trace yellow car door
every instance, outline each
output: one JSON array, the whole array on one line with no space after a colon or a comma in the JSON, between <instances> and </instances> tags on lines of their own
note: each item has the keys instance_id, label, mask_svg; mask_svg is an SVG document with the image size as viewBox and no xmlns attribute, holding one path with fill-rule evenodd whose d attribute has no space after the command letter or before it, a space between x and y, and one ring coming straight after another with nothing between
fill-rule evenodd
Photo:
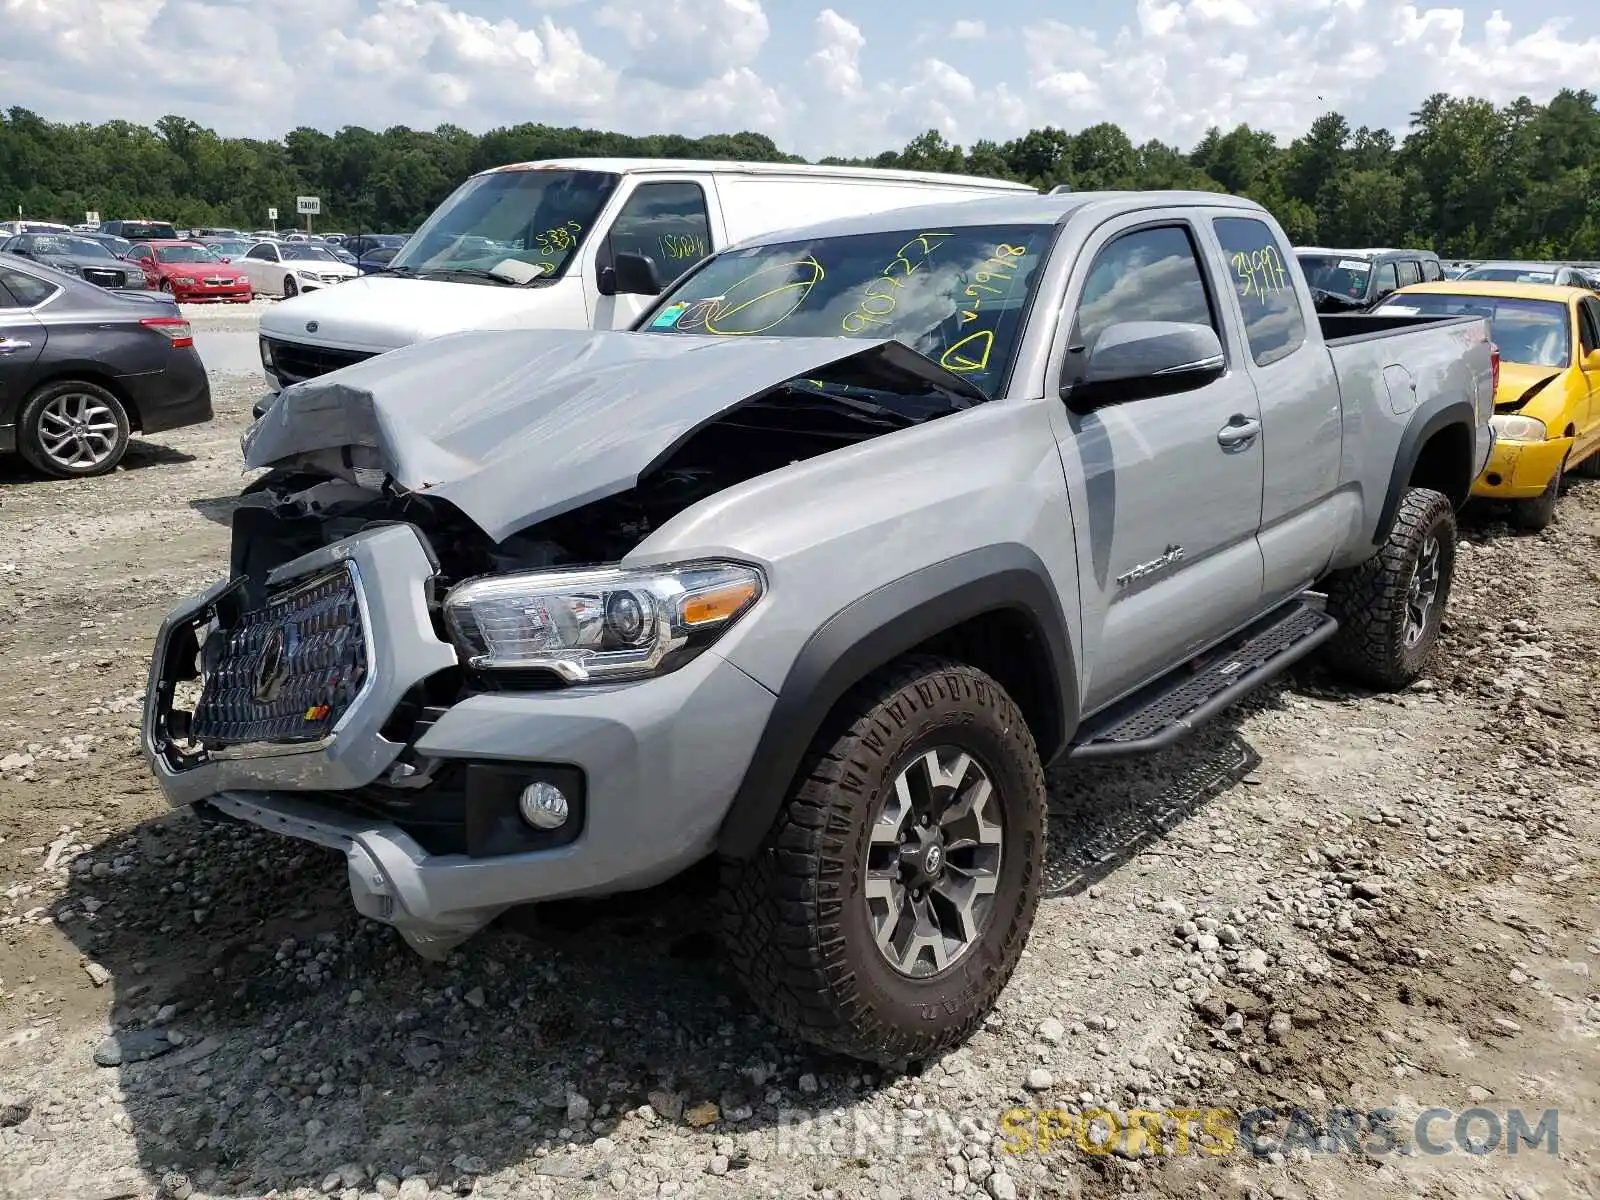
<instances>
[{"instance_id":1,"label":"yellow car door","mask_svg":"<svg viewBox=\"0 0 1600 1200\"><path fill-rule=\"evenodd\" d=\"M1578 401L1579 412L1575 416L1579 432L1573 456L1573 463L1600 453L1600 298L1585 296L1578 301L1579 340L1581 349L1577 365L1582 387L1587 389L1587 398Z\"/></svg>"}]
</instances>

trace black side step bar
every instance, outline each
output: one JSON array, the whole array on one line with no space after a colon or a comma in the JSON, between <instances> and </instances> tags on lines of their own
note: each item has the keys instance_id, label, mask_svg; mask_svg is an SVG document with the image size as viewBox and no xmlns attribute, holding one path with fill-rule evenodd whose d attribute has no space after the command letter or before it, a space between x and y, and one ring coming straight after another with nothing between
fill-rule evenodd
<instances>
[{"instance_id":1,"label":"black side step bar","mask_svg":"<svg viewBox=\"0 0 1600 1200\"><path fill-rule=\"evenodd\" d=\"M1338 630L1338 622L1317 604L1300 599L1274 610L1223 644L1157 680L1085 722L1066 757L1081 760L1149 753L1167 748L1265 682L1278 675L1332 637Z\"/></svg>"}]
</instances>

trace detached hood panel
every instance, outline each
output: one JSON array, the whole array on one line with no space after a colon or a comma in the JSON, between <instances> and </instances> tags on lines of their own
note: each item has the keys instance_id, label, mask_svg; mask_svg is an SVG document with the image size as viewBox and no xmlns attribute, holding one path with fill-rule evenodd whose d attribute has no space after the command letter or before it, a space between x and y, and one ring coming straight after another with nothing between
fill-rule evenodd
<instances>
[{"instance_id":1,"label":"detached hood panel","mask_svg":"<svg viewBox=\"0 0 1600 1200\"><path fill-rule=\"evenodd\" d=\"M773 386L854 356L885 360L954 393L971 386L898 343L855 339L721 338L606 331L536 330L464 332L409 346L284 390L244 438L245 463L257 469L318 452L367 447L400 487L447 499L498 542L520 529L634 486L642 472L703 424Z\"/></svg>"}]
</instances>

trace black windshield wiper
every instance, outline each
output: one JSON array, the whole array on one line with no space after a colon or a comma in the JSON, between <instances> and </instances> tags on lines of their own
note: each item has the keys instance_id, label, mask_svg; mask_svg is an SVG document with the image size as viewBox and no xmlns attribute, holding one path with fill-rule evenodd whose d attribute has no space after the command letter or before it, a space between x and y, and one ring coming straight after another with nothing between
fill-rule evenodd
<instances>
[{"instance_id":1,"label":"black windshield wiper","mask_svg":"<svg viewBox=\"0 0 1600 1200\"><path fill-rule=\"evenodd\" d=\"M419 278L462 278L479 279L503 286L517 286L514 281L481 268L471 267L439 267L435 268L425 268L416 272Z\"/></svg>"}]
</instances>

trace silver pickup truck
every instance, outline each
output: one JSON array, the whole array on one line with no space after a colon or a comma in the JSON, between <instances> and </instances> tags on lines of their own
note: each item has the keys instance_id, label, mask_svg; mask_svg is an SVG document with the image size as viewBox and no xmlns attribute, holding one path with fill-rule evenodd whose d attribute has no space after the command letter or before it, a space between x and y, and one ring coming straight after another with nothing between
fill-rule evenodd
<instances>
[{"instance_id":1,"label":"silver pickup truck","mask_svg":"<svg viewBox=\"0 0 1600 1200\"><path fill-rule=\"evenodd\" d=\"M1317 316L1281 229L1255 204L1209 193L1076 193L909 209L770 236L714 254L657 299L633 331L469 332L421 343L285 390L245 437L247 463L266 468L236 512L231 577L173 611L156 643L143 734L150 763L169 799L343 852L355 907L439 956L514 904L646 887L717 855L728 955L759 1006L802 1039L869 1060L915 1059L961 1040L982 1020L1019 959L1036 910L1046 838L1044 765L1160 749L1318 647L1351 678L1385 689L1415 680L1433 650L1453 577L1456 513L1487 456L1495 363L1483 320ZM649 259L618 257L619 287L659 292Z\"/></svg>"}]
</instances>

